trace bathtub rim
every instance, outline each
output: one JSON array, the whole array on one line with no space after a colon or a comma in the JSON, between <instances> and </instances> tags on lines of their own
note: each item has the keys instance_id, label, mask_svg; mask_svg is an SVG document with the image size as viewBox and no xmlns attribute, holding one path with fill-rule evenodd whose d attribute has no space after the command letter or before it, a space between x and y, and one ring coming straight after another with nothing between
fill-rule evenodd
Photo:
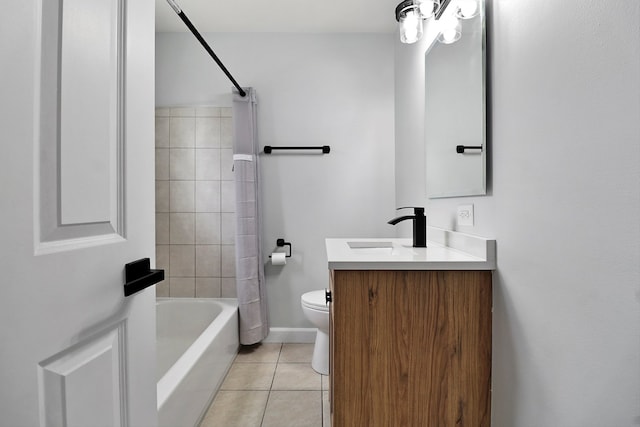
<instances>
[{"instance_id":1,"label":"bathtub rim","mask_svg":"<svg viewBox=\"0 0 640 427\"><path fill-rule=\"evenodd\" d=\"M230 321L238 311L238 305L237 298L183 298L157 297L156 304L169 302L177 300L182 302L184 301L214 304L217 303L223 306L222 312L213 320L188 348L157 382L157 410L159 411L189 372L190 368L200 359L209 346L219 330Z\"/></svg>"}]
</instances>

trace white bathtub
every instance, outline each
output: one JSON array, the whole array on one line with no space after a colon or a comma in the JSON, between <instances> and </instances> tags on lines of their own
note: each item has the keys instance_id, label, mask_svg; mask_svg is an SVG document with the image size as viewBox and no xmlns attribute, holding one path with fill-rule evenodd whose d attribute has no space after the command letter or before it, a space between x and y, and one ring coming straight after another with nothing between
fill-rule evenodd
<instances>
[{"instance_id":1,"label":"white bathtub","mask_svg":"<svg viewBox=\"0 0 640 427\"><path fill-rule=\"evenodd\" d=\"M157 298L157 402L159 423L160 427L197 426L231 365L239 347L238 326L238 307L236 299L174 298Z\"/></svg>"}]
</instances>

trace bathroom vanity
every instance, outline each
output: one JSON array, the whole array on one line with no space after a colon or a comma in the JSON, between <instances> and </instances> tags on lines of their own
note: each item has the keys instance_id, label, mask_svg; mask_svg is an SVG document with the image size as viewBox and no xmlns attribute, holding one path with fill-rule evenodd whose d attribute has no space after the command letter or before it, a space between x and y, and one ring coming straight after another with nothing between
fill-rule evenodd
<instances>
[{"instance_id":1,"label":"bathroom vanity","mask_svg":"<svg viewBox=\"0 0 640 427\"><path fill-rule=\"evenodd\" d=\"M331 287L330 322L330 390L332 426L490 426L492 272L495 268L495 241L429 227L427 248L412 248L410 239L326 239Z\"/></svg>"}]
</instances>

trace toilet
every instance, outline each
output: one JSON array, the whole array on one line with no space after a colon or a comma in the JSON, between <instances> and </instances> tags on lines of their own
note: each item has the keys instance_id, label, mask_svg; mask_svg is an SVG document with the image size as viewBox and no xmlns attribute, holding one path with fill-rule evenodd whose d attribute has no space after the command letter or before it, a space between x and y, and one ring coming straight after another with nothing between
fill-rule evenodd
<instances>
[{"instance_id":1,"label":"toilet","mask_svg":"<svg viewBox=\"0 0 640 427\"><path fill-rule=\"evenodd\" d=\"M329 307L326 301L325 289L307 292L301 296L301 303L302 309L307 319L317 328L317 332L312 360L312 368L317 372L323 375L329 375Z\"/></svg>"}]
</instances>

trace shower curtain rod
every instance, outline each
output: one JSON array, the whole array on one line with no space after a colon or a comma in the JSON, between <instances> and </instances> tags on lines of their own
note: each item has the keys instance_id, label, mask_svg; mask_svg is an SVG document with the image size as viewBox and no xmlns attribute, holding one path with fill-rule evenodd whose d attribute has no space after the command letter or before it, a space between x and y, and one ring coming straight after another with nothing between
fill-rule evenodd
<instances>
[{"instance_id":1,"label":"shower curtain rod","mask_svg":"<svg viewBox=\"0 0 640 427\"><path fill-rule=\"evenodd\" d=\"M198 40L202 45L237 89L242 97L246 97L246 93L233 77L224 65L210 47L178 5L176 4L174 0L167 0L167 1L171 7L182 20L192 33Z\"/></svg>"}]
</instances>

